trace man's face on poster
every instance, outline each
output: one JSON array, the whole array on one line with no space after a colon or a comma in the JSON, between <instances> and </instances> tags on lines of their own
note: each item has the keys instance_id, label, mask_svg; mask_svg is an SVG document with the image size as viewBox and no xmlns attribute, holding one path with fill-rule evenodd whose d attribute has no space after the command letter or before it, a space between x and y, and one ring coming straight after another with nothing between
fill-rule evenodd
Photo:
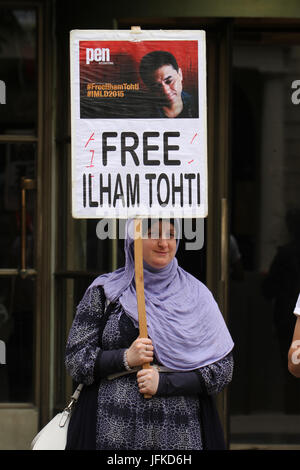
<instances>
[{"instance_id":1,"label":"man's face on poster","mask_svg":"<svg viewBox=\"0 0 300 470\"><path fill-rule=\"evenodd\" d=\"M155 95L163 100L167 106L172 106L182 101L181 95L182 89L182 78L183 80L182 72L180 68L176 71L173 67L174 66L166 64L155 70L153 74L153 81L150 87Z\"/></svg>"}]
</instances>

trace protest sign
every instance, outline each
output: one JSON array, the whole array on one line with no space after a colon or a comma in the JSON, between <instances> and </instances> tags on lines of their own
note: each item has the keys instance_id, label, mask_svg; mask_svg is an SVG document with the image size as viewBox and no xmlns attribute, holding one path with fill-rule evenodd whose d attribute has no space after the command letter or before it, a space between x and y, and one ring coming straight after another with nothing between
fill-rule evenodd
<instances>
[{"instance_id":1,"label":"protest sign","mask_svg":"<svg viewBox=\"0 0 300 470\"><path fill-rule=\"evenodd\" d=\"M135 218L134 256L135 260L135 275L140 335L147 338L147 329L143 275L143 255L141 218L157 217L198 218L207 216L206 62L205 57L205 33L201 31L143 31L91 30L87 31L72 31L70 38L71 68L72 177L72 213L74 218ZM143 364L146 369L150 364ZM146 399L152 395L144 395Z\"/></svg>"},{"instance_id":2,"label":"protest sign","mask_svg":"<svg viewBox=\"0 0 300 470\"><path fill-rule=\"evenodd\" d=\"M206 71L205 32L201 31L176 31L74 30L70 35L71 75L72 157L72 213L74 218L119 218L168 217L191 218L205 217L207 213L207 168Z\"/></svg>"}]
</instances>

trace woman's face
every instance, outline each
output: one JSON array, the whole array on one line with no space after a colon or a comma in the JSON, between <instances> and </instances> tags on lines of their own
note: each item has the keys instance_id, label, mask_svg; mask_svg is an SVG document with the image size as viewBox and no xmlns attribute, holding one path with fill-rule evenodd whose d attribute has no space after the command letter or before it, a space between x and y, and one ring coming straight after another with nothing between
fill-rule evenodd
<instances>
[{"instance_id":1,"label":"woman's face","mask_svg":"<svg viewBox=\"0 0 300 470\"><path fill-rule=\"evenodd\" d=\"M162 268L168 265L174 257L176 253L176 239L174 226L170 222L164 221L157 221L152 224L147 233L145 238L143 238L143 260L149 265L154 268Z\"/></svg>"}]
</instances>

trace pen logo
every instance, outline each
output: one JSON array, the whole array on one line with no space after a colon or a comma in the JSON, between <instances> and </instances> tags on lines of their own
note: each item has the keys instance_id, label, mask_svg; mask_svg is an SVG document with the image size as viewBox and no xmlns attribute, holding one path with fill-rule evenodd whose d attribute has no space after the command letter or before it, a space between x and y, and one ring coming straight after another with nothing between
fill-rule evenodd
<instances>
[{"instance_id":1,"label":"pen logo","mask_svg":"<svg viewBox=\"0 0 300 470\"><path fill-rule=\"evenodd\" d=\"M6 347L5 342L0 340L0 364L6 364Z\"/></svg>"},{"instance_id":2,"label":"pen logo","mask_svg":"<svg viewBox=\"0 0 300 470\"><path fill-rule=\"evenodd\" d=\"M110 49L108 48L94 48L96 49L90 48L86 48L86 64L90 64L91 62L106 63L110 63Z\"/></svg>"},{"instance_id":3,"label":"pen logo","mask_svg":"<svg viewBox=\"0 0 300 470\"><path fill-rule=\"evenodd\" d=\"M0 104L6 104L6 86L4 81L0 80Z\"/></svg>"}]
</instances>

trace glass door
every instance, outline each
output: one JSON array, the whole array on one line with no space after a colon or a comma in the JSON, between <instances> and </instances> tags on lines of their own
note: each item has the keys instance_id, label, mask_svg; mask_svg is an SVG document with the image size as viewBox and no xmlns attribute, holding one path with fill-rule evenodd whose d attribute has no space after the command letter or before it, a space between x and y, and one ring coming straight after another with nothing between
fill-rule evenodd
<instances>
[{"instance_id":1,"label":"glass door","mask_svg":"<svg viewBox=\"0 0 300 470\"><path fill-rule=\"evenodd\" d=\"M36 144L17 142L15 143L0 143L0 149L1 169L0 176L2 182L1 186L0 233L1 239L0 254L0 338L5 343L6 355L5 362L0 369L1 377L0 402L34 402L34 333L36 274L35 264L36 202L35 176Z\"/></svg>"},{"instance_id":2,"label":"glass door","mask_svg":"<svg viewBox=\"0 0 300 470\"><path fill-rule=\"evenodd\" d=\"M235 239L231 260L230 323L235 342L235 372L231 390L230 410L231 416L231 440L233 448L250 448L299 449L300 423L299 381L288 372L287 357L295 323L293 312L300 289L300 144L299 135L300 113L298 83L300 72L300 33L287 31L288 25L282 25L279 32L256 31L254 24L251 30L237 33L233 48L232 181L232 205L231 232Z\"/></svg>"},{"instance_id":3,"label":"glass door","mask_svg":"<svg viewBox=\"0 0 300 470\"><path fill-rule=\"evenodd\" d=\"M40 157L41 153L41 64L41 8L24 3L16 5L0 2L0 63L1 79L5 87L5 102L0 105L0 335L2 358L0 362L0 449L28 449L30 441L38 429L39 417L39 400L41 376L39 368L40 348L39 340L41 331L39 294L41 281L40 265L42 261L41 248L41 198L39 189L41 181Z\"/></svg>"}]
</instances>

